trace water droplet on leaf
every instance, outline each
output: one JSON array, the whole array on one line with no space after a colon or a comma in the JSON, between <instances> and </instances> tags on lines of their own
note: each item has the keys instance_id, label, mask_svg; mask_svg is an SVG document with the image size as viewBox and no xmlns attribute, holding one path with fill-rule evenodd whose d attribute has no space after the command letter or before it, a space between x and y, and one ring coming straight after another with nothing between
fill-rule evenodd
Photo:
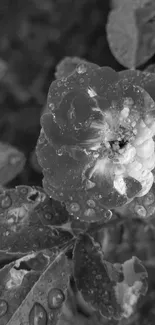
<instances>
[{"instance_id":1,"label":"water droplet on leaf","mask_svg":"<svg viewBox=\"0 0 155 325\"><path fill-rule=\"evenodd\" d=\"M52 219L52 215L50 213L46 213L45 215L45 219L50 220Z\"/></svg>"},{"instance_id":2,"label":"water droplet on leaf","mask_svg":"<svg viewBox=\"0 0 155 325\"><path fill-rule=\"evenodd\" d=\"M54 104L52 102L51 104L50 102L49 107L51 110L55 108Z\"/></svg>"},{"instance_id":3,"label":"water droplet on leaf","mask_svg":"<svg viewBox=\"0 0 155 325\"><path fill-rule=\"evenodd\" d=\"M57 151L57 155L60 156L64 155L63 154L63 150L62 149L58 149Z\"/></svg>"},{"instance_id":4,"label":"water droplet on leaf","mask_svg":"<svg viewBox=\"0 0 155 325\"><path fill-rule=\"evenodd\" d=\"M48 296L48 300L49 308L56 309L56 308L60 308L65 299L65 296L63 292L61 292L63 291L57 288L53 288L49 291Z\"/></svg>"},{"instance_id":5,"label":"water droplet on leaf","mask_svg":"<svg viewBox=\"0 0 155 325\"><path fill-rule=\"evenodd\" d=\"M54 313L52 312L51 311L48 315L50 321L53 321L54 317ZM52 324L52 323L51 322L51 324Z\"/></svg>"},{"instance_id":6,"label":"water droplet on leaf","mask_svg":"<svg viewBox=\"0 0 155 325\"><path fill-rule=\"evenodd\" d=\"M87 203L89 207L94 208L96 204L95 203L93 200L88 200Z\"/></svg>"},{"instance_id":7,"label":"water droplet on leaf","mask_svg":"<svg viewBox=\"0 0 155 325\"><path fill-rule=\"evenodd\" d=\"M17 187L19 188L18 189L19 193L21 193L23 195L27 195L29 191L29 188L26 186L21 185Z\"/></svg>"},{"instance_id":8,"label":"water droplet on leaf","mask_svg":"<svg viewBox=\"0 0 155 325\"><path fill-rule=\"evenodd\" d=\"M138 203L135 207L135 211L139 216L140 217L145 217L147 213L145 209L142 205L138 205Z\"/></svg>"},{"instance_id":9,"label":"water droplet on leaf","mask_svg":"<svg viewBox=\"0 0 155 325\"><path fill-rule=\"evenodd\" d=\"M104 214L104 219L105 217L107 222L108 221L111 219L112 215L112 211L111 210L107 210Z\"/></svg>"},{"instance_id":10,"label":"water droplet on leaf","mask_svg":"<svg viewBox=\"0 0 155 325\"><path fill-rule=\"evenodd\" d=\"M0 300L0 317L4 316L6 314L8 307L8 305L6 301L1 299Z\"/></svg>"},{"instance_id":11,"label":"water droplet on leaf","mask_svg":"<svg viewBox=\"0 0 155 325\"><path fill-rule=\"evenodd\" d=\"M80 209L80 207L78 203L72 203L70 206L71 211L74 212L78 212Z\"/></svg>"},{"instance_id":12,"label":"water droplet on leaf","mask_svg":"<svg viewBox=\"0 0 155 325\"><path fill-rule=\"evenodd\" d=\"M36 302L33 306L30 312L29 317L29 325L47 325L47 315L46 311L42 305L40 303Z\"/></svg>"},{"instance_id":13,"label":"water droplet on leaf","mask_svg":"<svg viewBox=\"0 0 155 325\"><path fill-rule=\"evenodd\" d=\"M90 208L91 209L87 209L84 213L85 216L88 217L95 217L96 213L95 210Z\"/></svg>"}]
</instances>

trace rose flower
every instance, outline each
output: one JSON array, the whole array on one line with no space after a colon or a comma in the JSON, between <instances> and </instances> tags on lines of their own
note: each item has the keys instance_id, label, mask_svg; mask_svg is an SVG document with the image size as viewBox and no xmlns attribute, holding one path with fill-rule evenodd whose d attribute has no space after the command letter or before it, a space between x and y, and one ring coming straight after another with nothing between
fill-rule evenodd
<instances>
[{"instance_id":1,"label":"rose flower","mask_svg":"<svg viewBox=\"0 0 155 325\"><path fill-rule=\"evenodd\" d=\"M154 138L155 132L155 104L153 98L153 94L155 82L155 75L133 70L117 72L108 67L100 67L91 63L82 63L67 77L53 81L49 90L46 112L41 117L42 128L37 147L38 160L43 169L44 178L43 183L46 192L55 199L65 203L68 211L76 217L90 222L103 219L107 220L112 215L110 210L124 205L137 197L143 196L151 189L153 182L153 170L155 166Z\"/></svg>"}]
</instances>

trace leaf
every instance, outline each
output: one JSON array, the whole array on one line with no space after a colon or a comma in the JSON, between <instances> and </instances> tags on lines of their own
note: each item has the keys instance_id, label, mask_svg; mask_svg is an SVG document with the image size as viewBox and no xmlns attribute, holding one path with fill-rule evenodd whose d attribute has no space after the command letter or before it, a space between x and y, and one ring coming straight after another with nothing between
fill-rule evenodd
<instances>
[{"instance_id":1,"label":"leaf","mask_svg":"<svg viewBox=\"0 0 155 325\"><path fill-rule=\"evenodd\" d=\"M13 179L19 174L20 174L24 167L26 160L24 154L14 147L9 144L3 143L0 142L0 185L5 185Z\"/></svg>"},{"instance_id":2,"label":"leaf","mask_svg":"<svg viewBox=\"0 0 155 325\"><path fill-rule=\"evenodd\" d=\"M45 193L43 189L42 188L42 192L44 193L44 199L39 206L35 208L35 210L38 214L39 218L41 221L43 225L53 226L65 228L68 223L69 225L71 220L72 222L73 217L70 215L66 209L64 204L51 198Z\"/></svg>"},{"instance_id":3,"label":"leaf","mask_svg":"<svg viewBox=\"0 0 155 325\"><path fill-rule=\"evenodd\" d=\"M155 6L153 1L147 1L145 0L141 2L137 1L128 1L114 10L111 11L108 17L108 21L106 26L107 38L111 52L119 63L124 66L128 68L133 68L138 67L145 63L153 56L155 52L154 31L154 26Z\"/></svg>"},{"instance_id":4,"label":"leaf","mask_svg":"<svg viewBox=\"0 0 155 325\"><path fill-rule=\"evenodd\" d=\"M78 290L79 290L84 300L92 309L100 312L102 316L104 316L110 319L120 319L123 317L128 317L132 314L140 295L145 295L147 291L147 272L139 259L134 256L129 260L121 264L114 265L104 259L104 255L100 247L89 235L85 234L86 235L81 235L77 241L74 251L74 274Z\"/></svg>"},{"instance_id":5,"label":"leaf","mask_svg":"<svg viewBox=\"0 0 155 325\"><path fill-rule=\"evenodd\" d=\"M45 260L40 263L41 268L36 267L34 262L36 262L38 257L37 253L25 256L23 259L15 261L17 263L11 263L0 271L0 283L1 287L0 302L0 325L19 325L23 324L38 325L56 325L59 318L62 312L63 304L65 303L70 273L70 265L65 255L65 251L62 251L54 256L46 251L42 251L40 257ZM17 267L22 264L22 260L29 264L31 260L31 267L27 270ZM2 307L6 310L2 314Z\"/></svg>"},{"instance_id":6,"label":"leaf","mask_svg":"<svg viewBox=\"0 0 155 325\"><path fill-rule=\"evenodd\" d=\"M155 64L153 63L154 64L149 64L145 69L144 71L147 72L155 74Z\"/></svg>"},{"instance_id":7,"label":"leaf","mask_svg":"<svg viewBox=\"0 0 155 325\"><path fill-rule=\"evenodd\" d=\"M116 60L122 65L129 68L132 68L136 66L135 57L136 50L137 44L137 30L135 24L133 12L132 10L124 10L124 6L123 8L119 8L118 10L114 10L109 13L108 19L106 27L106 31L108 43L111 51Z\"/></svg>"},{"instance_id":8,"label":"leaf","mask_svg":"<svg viewBox=\"0 0 155 325\"><path fill-rule=\"evenodd\" d=\"M58 249L64 246L69 243L72 239L72 235L65 230L61 229L56 229L46 226L41 220L46 218L41 215L44 213L42 206L48 200L46 195L42 188L38 188L27 186L18 186L14 189L10 189L6 190L0 195L0 251L8 253L18 253L27 254L33 251L39 251L43 249Z\"/></svg>"},{"instance_id":9,"label":"leaf","mask_svg":"<svg viewBox=\"0 0 155 325\"><path fill-rule=\"evenodd\" d=\"M81 235L77 241L74 251L74 274L77 286L85 301L96 310L100 311L102 315L108 318L114 317L119 319L121 315L121 309L116 300L115 294L114 287L119 278L119 273L111 264L113 272L111 279L108 273L106 264L103 259L103 253L102 253L99 245L95 243L91 237L87 235Z\"/></svg>"},{"instance_id":10,"label":"leaf","mask_svg":"<svg viewBox=\"0 0 155 325\"><path fill-rule=\"evenodd\" d=\"M42 202L39 206L35 208L35 210L38 214L40 220L41 220L42 224L47 226L51 229L55 229L60 230L65 230L69 232L73 235L77 237L80 233L86 232L86 231L92 234L97 232L97 230L101 230L105 225L105 221L101 220L96 222L83 221L84 220L75 219L74 216L70 215L67 210L64 204L51 198L46 195L44 202Z\"/></svg>"},{"instance_id":11,"label":"leaf","mask_svg":"<svg viewBox=\"0 0 155 325\"><path fill-rule=\"evenodd\" d=\"M149 1L151 0L139 0L141 1L137 0L111 0L111 8L114 9L120 8L124 6L124 5L131 9L138 8L136 7L142 6Z\"/></svg>"}]
</instances>

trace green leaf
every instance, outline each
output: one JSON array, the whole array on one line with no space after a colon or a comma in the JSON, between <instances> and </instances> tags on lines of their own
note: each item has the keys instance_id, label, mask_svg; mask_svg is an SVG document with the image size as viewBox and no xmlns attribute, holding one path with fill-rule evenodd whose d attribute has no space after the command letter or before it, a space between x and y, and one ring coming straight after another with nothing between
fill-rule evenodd
<instances>
[{"instance_id":1,"label":"green leaf","mask_svg":"<svg viewBox=\"0 0 155 325\"><path fill-rule=\"evenodd\" d=\"M0 283L1 287L0 300L0 325L19 325L23 324L38 325L56 325L62 313L62 309L66 299L68 284L70 273L70 266L64 251L62 251L58 254L51 254L50 251L42 251L39 257L36 252L4 267L0 272ZM23 263L25 262L23 267Z\"/></svg>"},{"instance_id":2,"label":"green leaf","mask_svg":"<svg viewBox=\"0 0 155 325\"><path fill-rule=\"evenodd\" d=\"M145 268L137 257L134 256L130 259L121 264L114 265L108 261L105 260L100 245L95 242L93 238L86 234L80 236L76 243L74 251L74 274L77 287L86 304L95 311L99 311L101 315L111 319L120 319L123 317L129 318L134 310L139 297L146 294L147 290L147 273Z\"/></svg>"},{"instance_id":3,"label":"green leaf","mask_svg":"<svg viewBox=\"0 0 155 325\"><path fill-rule=\"evenodd\" d=\"M81 235L77 241L74 251L74 274L77 286L78 289L86 302L89 305L96 310L100 311L102 315L108 318L112 317L117 319L121 318L121 308L117 302L115 295L115 291L114 287L119 278L120 275L116 268L111 264L110 275L109 274L109 268L107 268L107 265L103 258L103 253L100 248L99 244L95 243L95 242L90 236L85 234L86 235Z\"/></svg>"},{"instance_id":4,"label":"green leaf","mask_svg":"<svg viewBox=\"0 0 155 325\"><path fill-rule=\"evenodd\" d=\"M45 249L55 249L57 250L69 243L72 239L72 235L68 231L61 229L55 229L52 221L50 226L42 221L45 220L47 215L49 217L48 205L47 211L45 207L48 200L47 196L42 188L38 188L27 186L18 186L14 189L9 189L4 191L0 196L0 252L10 253L17 254L27 254L35 251L39 251ZM56 211L52 208L50 213L50 217L54 220Z\"/></svg>"}]
</instances>

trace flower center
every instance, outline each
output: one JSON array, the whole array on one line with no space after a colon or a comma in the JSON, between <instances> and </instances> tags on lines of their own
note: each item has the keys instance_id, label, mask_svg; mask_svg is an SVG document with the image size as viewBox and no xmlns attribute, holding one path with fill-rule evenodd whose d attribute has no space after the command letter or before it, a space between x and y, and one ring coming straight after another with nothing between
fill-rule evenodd
<instances>
[{"instance_id":1,"label":"flower center","mask_svg":"<svg viewBox=\"0 0 155 325\"><path fill-rule=\"evenodd\" d=\"M136 196L142 196L146 195L152 186L154 179L153 175L151 171L155 168L155 156L153 136L155 135L155 124L147 114L147 119L144 121L136 111L130 110L130 105L126 104L131 103L131 99L126 99L122 111L113 116L113 112L104 113L103 122L103 131L101 131L100 146L102 154L96 163L93 172L102 174L106 177L112 177L114 188L122 195L126 195L127 191L126 184L124 178L131 177L141 183L142 189Z\"/></svg>"}]
</instances>

